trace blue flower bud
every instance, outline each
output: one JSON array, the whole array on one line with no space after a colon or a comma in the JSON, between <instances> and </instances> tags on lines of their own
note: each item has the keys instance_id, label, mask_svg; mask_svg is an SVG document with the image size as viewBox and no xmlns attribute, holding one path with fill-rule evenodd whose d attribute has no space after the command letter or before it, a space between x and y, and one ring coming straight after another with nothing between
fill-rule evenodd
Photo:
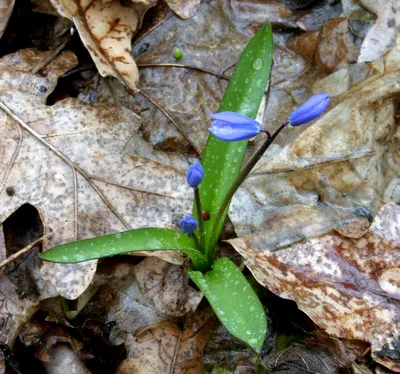
<instances>
[{"instance_id":1,"label":"blue flower bud","mask_svg":"<svg viewBox=\"0 0 400 374\"><path fill-rule=\"evenodd\" d=\"M313 96L302 105L291 113L290 112L289 119L289 124L292 126L297 126L311 121L315 119L321 115L325 111L329 104L330 100L328 94L318 94Z\"/></svg>"},{"instance_id":2,"label":"blue flower bud","mask_svg":"<svg viewBox=\"0 0 400 374\"><path fill-rule=\"evenodd\" d=\"M255 120L241 114L233 112L222 112L211 115L211 118L214 119L209 130L216 137L221 140L230 142L233 141L238 141L251 138L259 134L261 130L261 125Z\"/></svg>"},{"instance_id":3,"label":"blue flower bud","mask_svg":"<svg viewBox=\"0 0 400 374\"><path fill-rule=\"evenodd\" d=\"M185 233L189 235L193 233L197 228L198 226L198 222L194 217L189 215L190 216L185 216L183 219L179 220L179 225L183 231Z\"/></svg>"},{"instance_id":4,"label":"blue flower bud","mask_svg":"<svg viewBox=\"0 0 400 374\"><path fill-rule=\"evenodd\" d=\"M199 163L195 163L191 165L190 165L187 171L186 175L187 179L187 183L193 188L197 188L198 186L201 182L204 176L204 171L202 165Z\"/></svg>"}]
</instances>

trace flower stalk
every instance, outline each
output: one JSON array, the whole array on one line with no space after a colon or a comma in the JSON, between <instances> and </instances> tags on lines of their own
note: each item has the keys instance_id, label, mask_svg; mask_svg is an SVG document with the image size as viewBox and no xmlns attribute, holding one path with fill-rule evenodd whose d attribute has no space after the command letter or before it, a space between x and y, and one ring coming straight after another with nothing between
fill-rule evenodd
<instances>
[{"instance_id":1,"label":"flower stalk","mask_svg":"<svg viewBox=\"0 0 400 374\"><path fill-rule=\"evenodd\" d=\"M199 245L201 250L204 254L204 219L203 221L201 202L200 197L199 190L196 186L196 188L194 188L195 204L197 212L197 216L199 225L199 238L200 236Z\"/></svg>"},{"instance_id":2,"label":"flower stalk","mask_svg":"<svg viewBox=\"0 0 400 374\"><path fill-rule=\"evenodd\" d=\"M214 249L216 240L215 235L218 229L218 227L226 209L227 209L232 198L235 193L265 152L267 151L269 147L274 141L281 131L288 125L288 121L286 121L269 137L267 132L267 137L264 142L251 157L244 167L243 167L238 176L228 191L223 200L217 211L215 223L212 229L212 235L213 241L206 250L206 254L209 261L212 261L214 254Z\"/></svg>"}]
</instances>

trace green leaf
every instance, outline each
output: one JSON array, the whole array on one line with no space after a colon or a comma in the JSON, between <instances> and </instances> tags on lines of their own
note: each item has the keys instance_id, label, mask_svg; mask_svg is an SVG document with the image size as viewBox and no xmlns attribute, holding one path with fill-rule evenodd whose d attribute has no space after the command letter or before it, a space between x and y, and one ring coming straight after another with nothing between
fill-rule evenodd
<instances>
[{"instance_id":1,"label":"green leaf","mask_svg":"<svg viewBox=\"0 0 400 374\"><path fill-rule=\"evenodd\" d=\"M240 113L252 118L256 117L269 78L273 54L273 42L271 25L267 22L250 42L242 54L230 81L221 104L219 111L232 111ZM207 211L211 219L205 222L205 243L206 251L212 253L221 232L227 211L218 225L218 229L212 234L212 229L215 223L215 215L226 193L239 173L248 141L232 142L223 142L210 134L202 159L202 164L205 171L205 176L200 186L200 193L202 204L202 209Z\"/></svg>"},{"instance_id":2,"label":"green leaf","mask_svg":"<svg viewBox=\"0 0 400 374\"><path fill-rule=\"evenodd\" d=\"M231 334L247 343L255 350L259 351L265 339L267 328L266 316L262 305L257 295L244 276L234 263L227 258L218 258L214 263L212 269L203 275L200 271L189 270L189 276L204 294L221 322Z\"/></svg>"},{"instance_id":3,"label":"green leaf","mask_svg":"<svg viewBox=\"0 0 400 374\"><path fill-rule=\"evenodd\" d=\"M197 250L195 242L192 238L180 232L171 229L151 228L132 230L105 236L68 243L48 250L41 254L41 259L47 261L61 263L73 263L102 258L130 252L145 251L176 250L182 251L191 259L197 270L205 270L207 267L207 262L205 257L201 252Z\"/></svg>"}]
</instances>

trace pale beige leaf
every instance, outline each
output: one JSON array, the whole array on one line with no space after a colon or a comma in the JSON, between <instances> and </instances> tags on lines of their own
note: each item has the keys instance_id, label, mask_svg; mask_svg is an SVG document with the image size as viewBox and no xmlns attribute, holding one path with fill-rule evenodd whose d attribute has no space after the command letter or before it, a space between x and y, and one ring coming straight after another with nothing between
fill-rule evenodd
<instances>
[{"instance_id":1,"label":"pale beige leaf","mask_svg":"<svg viewBox=\"0 0 400 374\"><path fill-rule=\"evenodd\" d=\"M138 156L128 156L125 152L126 144L140 126L140 118L127 108L105 105L87 105L75 99L64 100L51 107L45 105L46 97L54 89L56 82L54 74L49 74L46 78L23 71L27 65L23 56L19 59L14 56L4 59L13 63L0 62L0 100L4 103L52 146L74 162L80 169L74 168L28 132L20 129L18 124L0 111L2 161L0 165L0 187L2 191L11 186L15 189L15 195L0 194L0 223L21 205L28 202L34 205L41 211L47 235L53 233L44 245L44 249L68 242L125 230L129 228L154 227L176 228L176 221L191 211L192 193L185 183L185 174L173 168ZM91 276L81 277L85 272L94 273L93 264L89 262L76 265L56 265L44 264L43 275L56 287L58 292L69 298L76 298L90 284ZM166 253L159 252L155 254L175 263L181 263L184 259L180 253L170 251ZM68 268L76 277L65 283L65 274ZM78 282L79 287L70 287L72 282Z\"/></svg>"},{"instance_id":2,"label":"pale beige leaf","mask_svg":"<svg viewBox=\"0 0 400 374\"><path fill-rule=\"evenodd\" d=\"M7 26L9 19L10 18L13 11L15 0L0 0L0 39L3 34Z\"/></svg>"},{"instance_id":3,"label":"pale beige leaf","mask_svg":"<svg viewBox=\"0 0 400 374\"><path fill-rule=\"evenodd\" d=\"M373 27L368 32L361 46L358 62L371 61L381 58L384 53L395 45L396 37L396 33L400 26L400 2L397 0L360 0L361 5L373 13L378 17Z\"/></svg>"},{"instance_id":4,"label":"pale beige leaf","mask_svg":"<svg viewBox=\"0 0 400 374\"><path fill-rule=\"evenodd\" d=\"M138 30L143 16L147 9L155 5L157 0L149 2L136 2L130 7L122 5L120 1L114 0L105 2L100 0L89 1L83 0L52 0L52 2L60 14L72 20L76 27L82 40L89 52L99 71L102 76L114 76L123 84L136 92L139 76L137 66L131 54L131 40L133 36Z\"/></svg>"},{"instance_id":5,"label":"pale beige leaf","mask_svg":"<svg viewBox=\"0 0 400 374\"><path fill-rule=\"evenodd\" d=\"M184 19L188 19L194 16L200 5L201 1L202 0L166 0L166 2L171 9L180 17Z\"/></svg>"},{"instance_id":6,"label":"pale beige leaf","mask_svg":"<svg viewBox=\"0 0 400 374\"><path fill-rule=\"evenodd\" d=\"M145 298L151 302L157 309L166 314L177 317L181 317L191 311L195 311L203 296L201 292L196 291L188 285L188 276L184 268L166 262L156 258L147 258L134 268L134 272L140 289Z\"/></svg>"},{"instance_id":7,"label":"pale beige leaf","mask_svg":"<svg viewBox=\"0 0 400 374\"><path fill-rule=\"evenodd\" d=\"M264 241L256 233L229 241L246 259L246 264L260 283L282 297L294 300L298 305L313 321L332 335L343 338L367 341L371 343L373 356L375 360L392 369L399 372L398 357L399 352L396 348L400 342L400 315L398 286L387 279L387 271L400 272L400 238L398 234L400 225L400 207L394 204L388 204L378 214L368 233L358 239L347 238L337 234L330 234L274 252L264 245Z\"/></svg>"}]
</instances>

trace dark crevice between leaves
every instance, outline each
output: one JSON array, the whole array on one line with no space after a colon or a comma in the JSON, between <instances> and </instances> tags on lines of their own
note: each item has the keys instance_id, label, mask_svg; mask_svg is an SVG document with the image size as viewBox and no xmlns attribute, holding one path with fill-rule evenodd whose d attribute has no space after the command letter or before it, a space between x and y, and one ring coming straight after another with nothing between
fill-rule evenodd
<instances>
[{"instance_id":1,"label":"dark crevice between leaves","mask_svg":"<svg viewBox=\"0 0 400 374\"><path fill-rule=\"evenodd\" d=\"M24 204L6 219L3 223L3 230L7 257L11 256L40 238L44 233L44 227L38 210L30 204ZM38 297L40 293L38 287L42 282L39 272L40 270L40 260L38 256L41 251L41 244L39 244L4 267L4 272L8 279L16 286L16 290L20 298L27 298L34 299Z\"/></svg>"}]
</instances>

